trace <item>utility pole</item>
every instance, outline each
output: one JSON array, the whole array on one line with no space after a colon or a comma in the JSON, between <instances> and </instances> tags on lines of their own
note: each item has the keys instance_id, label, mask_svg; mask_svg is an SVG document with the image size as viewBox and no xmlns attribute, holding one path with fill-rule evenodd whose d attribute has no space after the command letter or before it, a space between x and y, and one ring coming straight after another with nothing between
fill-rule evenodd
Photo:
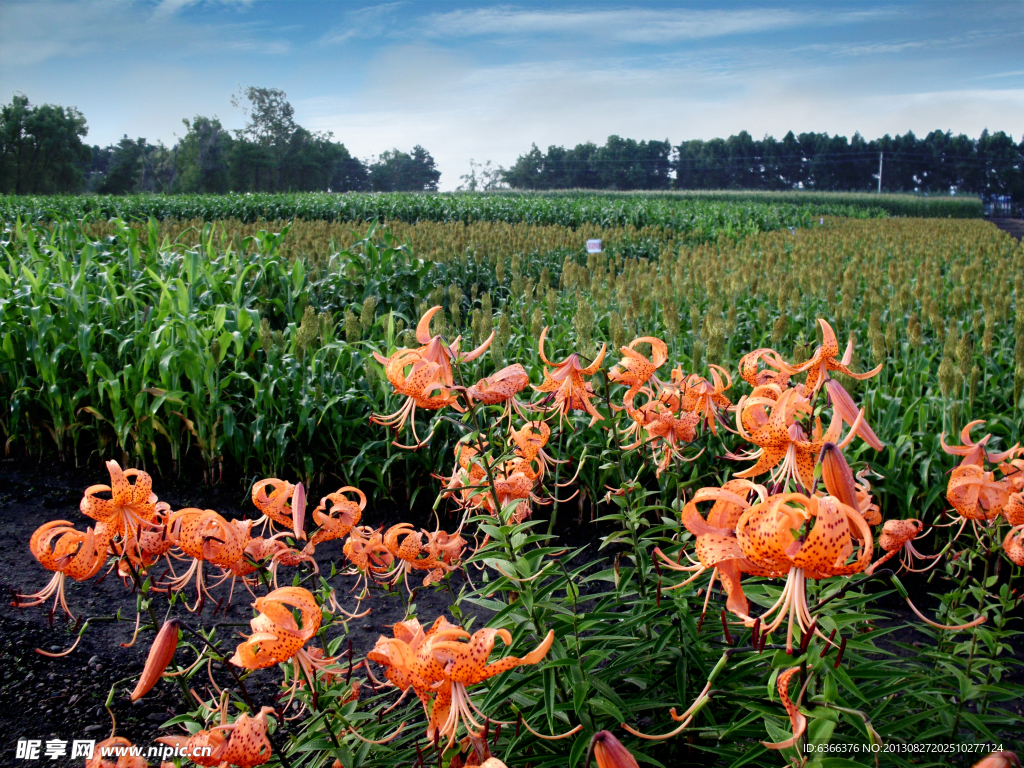
<instances>
[{"instance_id":1,"label":"utility pole","mask_svg":"<svg viewBox=\"0 0 1024 768\"><path fill-rule=\"evenodd\" d=\"M878 183L878 193L881 194L882 186L883 160L883 153L880 151L879 158Z\"/></svg>"}]
</instances>

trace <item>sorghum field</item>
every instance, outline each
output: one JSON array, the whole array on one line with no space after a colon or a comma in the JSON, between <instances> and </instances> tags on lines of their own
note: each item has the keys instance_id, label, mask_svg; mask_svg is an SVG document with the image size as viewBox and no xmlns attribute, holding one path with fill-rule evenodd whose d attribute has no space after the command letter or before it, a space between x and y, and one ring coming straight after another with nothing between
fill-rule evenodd
<instances>
[{"instance_id":1,"label":"sorghum field","mask_svg":"<svg viewBox=\"0 0 1024 768\"><path fill-rule=\"evenodd\" d=\"M1020 638L1024 556L1024 245L980 218L978 201L861 195L566 195L253 195L104 198L0 198L0 387L4 396L1 516L8 531L0 568L12 605L4 608L6 751L20 738L103 739L106 746L165 747L167 765L198 765L371 766L900 766L974 765L990 753L1024 747L1024 643Z\"/></svg>"}]
</instances>

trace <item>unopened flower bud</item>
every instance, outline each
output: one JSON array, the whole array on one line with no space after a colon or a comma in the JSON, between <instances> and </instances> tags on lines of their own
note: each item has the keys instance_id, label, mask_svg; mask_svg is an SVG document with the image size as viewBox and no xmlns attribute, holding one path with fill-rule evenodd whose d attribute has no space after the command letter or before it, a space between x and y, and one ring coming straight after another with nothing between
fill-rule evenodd
<instances>
[{"instance_id":1,"label":"unopened flower bud","mask_svg":"<svg viewBox=\"0 0 1024 768\"><path fill-rule=\"evenodd\" d=\"M822 479L829 494L855 510L859 509L856 494L856 486L852 471L838 446L831 442L826 442L821 451Z\"/></svg>"},{"instance_id":2,"label":"unopened flower bud","mask_svg":"<svg viewBox=\"0 0 1024 768\"><path fill-rule=\"evenodd\" d=\"M637 761L621 742L608 731L604 730L596 733L592 740L594 757L599 768L639 768Z\"/></svg>"},{"instance_id":3,"label":"unopened flower bud","mask_svg":"<svg viewBox=\"0 0 1024 768\"><path fill-rule=\"evenodd\" d=\"M297 537L304 540L306 537L303 529L306 507L306 496L303 484L300 482L295 486L291 501L293 525L293 529Z\"/></svg>"},{"instance_id":4,"label":"unopened flower bud","mask_svg":"<svg viewBox=\"0 0 1024 768\"><path fill-rule=\"evenodd\" d=\"M1021 762L1015 753L1008 751L1000 751L991 753L973 766L973 768L1021 768Z\"/></svg>"},{"instance_id":5,"label":"unopened flower bud","mask_svg":"<svg viewBox=\"0 0 1024 768\"><path fill-rule=\"evenodd\" d=\"M175 652L178 640L178 620L169 620L163 625L157 635L150 649L144 669L135 688L132 692L130 698L134 702L149 692L160 678L172 659Z\"/></svg>"}]
</instances>

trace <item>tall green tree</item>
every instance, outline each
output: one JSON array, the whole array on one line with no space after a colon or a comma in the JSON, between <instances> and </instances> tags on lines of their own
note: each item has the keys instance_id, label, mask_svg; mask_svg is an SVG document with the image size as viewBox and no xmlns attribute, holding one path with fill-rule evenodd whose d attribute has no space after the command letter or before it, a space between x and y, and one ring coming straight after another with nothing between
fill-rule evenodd
<instances>
[{"instance_id":1,"label":"tall green tree","mask_svg":"<svg viewBox=\"0 0 1024 768\"><path fill-rule=\"evenodd\" d=\"M0 108L0 191L17 194L47 194L80 192L86 184L83 166L91 160L92 152L81 140L87 133L86 120L76 108L45 104L34 108L23 94L15 94L11 103Z\"/></svg>"},{"instance_id":2,"label":"tall green tree","mask_svg":"<svg viewBox=\"0 0 1024 768\"><path fill-rule=\"evenodd\" d=\"M300 127L294 132L280 168L279 187L293 191L329 190L338 192L349 191L360 191L368 189L368 174L362 163L352 156L344 145L333 141L333 133L312 132Z\"/></svg>"},{"instance_id":3,"label":"tall green tree","mask_svg":"<svg viewBox=\"0 0 1024 768\"><path fill-rule=\"evenodd\" d=\"M232 104L241 110L248 120L243 128L235 130L239 140L255 145L255 149L236 153L236 160L252 165L252 183L255 190L278 191L281 187L281 171L283 162L291 146L293 137L298 128L294 119L294 109L287 99L287 94L281 89L250 86L232 97ZM243 178L251 174L244 173Z\"/></svg>"},{"instance_id":4,"label":"tall green tree","mask_svg":"<svg viewBox=\"0 0 1024 768\"><path fill-rule=\"evenodd\" d=\"M196 116L191 121L183 119L187 132L179 141L173 151L175 155L176 173L173 185L174 192L223 193L231 190L229 167L229 159L233 142L230 133L223 129L219 119Z\"/></svg>"},{"instance_id":5,"label":"tall green tree","mask_svg":"<svg viewBox=\"0 0 1024 768\"><path fill-rule=\"evenodd\" d=\"M422 146L416 145L410 153L405 153L396 149L382 153L376 162L369 167L369 178L373 191L436 191L440 175L433 158Z\"/></svg>"},{"instance_id":6,"label":"tall green tree","mask_svg":"<svg viewBox=\"0 0 1024 768\"><path fill-rule=\"evenodd\" d=\"M144 138L130 139L126 134L119 143L113 147L107 170L102 181L98 186L97 191L106 194L131 194L143 192L171 192L174 187L176 172L175 155L160 143L153 145Z\"/></svg>"}]
</instances>

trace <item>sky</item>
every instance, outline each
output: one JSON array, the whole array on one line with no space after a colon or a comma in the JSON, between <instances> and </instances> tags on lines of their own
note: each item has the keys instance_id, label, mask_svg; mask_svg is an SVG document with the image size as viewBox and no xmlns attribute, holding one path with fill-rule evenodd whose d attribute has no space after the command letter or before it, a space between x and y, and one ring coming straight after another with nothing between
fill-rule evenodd
<instances>
[{"instance_id":1,"label":"sky","mask_svg":"<svg viewBox=\"0 0 1024 768\"><path fill-rule=\"evenodd\" d=\"M88 119L88 144L113 144L125 134L171 145L184 133L183 118L217 116L227 128L241 128L245 116L231 104L231 96L248 85L283 89L294 107L296 122L313 131L330 131L358 157L368 159L388 149L423 145L437 161L443 189L454 189L472 161L508 166L532 146L602 144L609 135L673 141L724 137L746 130L756 137L808 131L870 138L912 130L920 136L936 128L976 136L984 129L1006 131L1019 141L1024 130L1024 2L930 0L923 2L756 2L540 3L404 2L368 3L319 0L0 0L0 100L21 92L32 102L76 106Z\"/></svg>"}]
</instances>

